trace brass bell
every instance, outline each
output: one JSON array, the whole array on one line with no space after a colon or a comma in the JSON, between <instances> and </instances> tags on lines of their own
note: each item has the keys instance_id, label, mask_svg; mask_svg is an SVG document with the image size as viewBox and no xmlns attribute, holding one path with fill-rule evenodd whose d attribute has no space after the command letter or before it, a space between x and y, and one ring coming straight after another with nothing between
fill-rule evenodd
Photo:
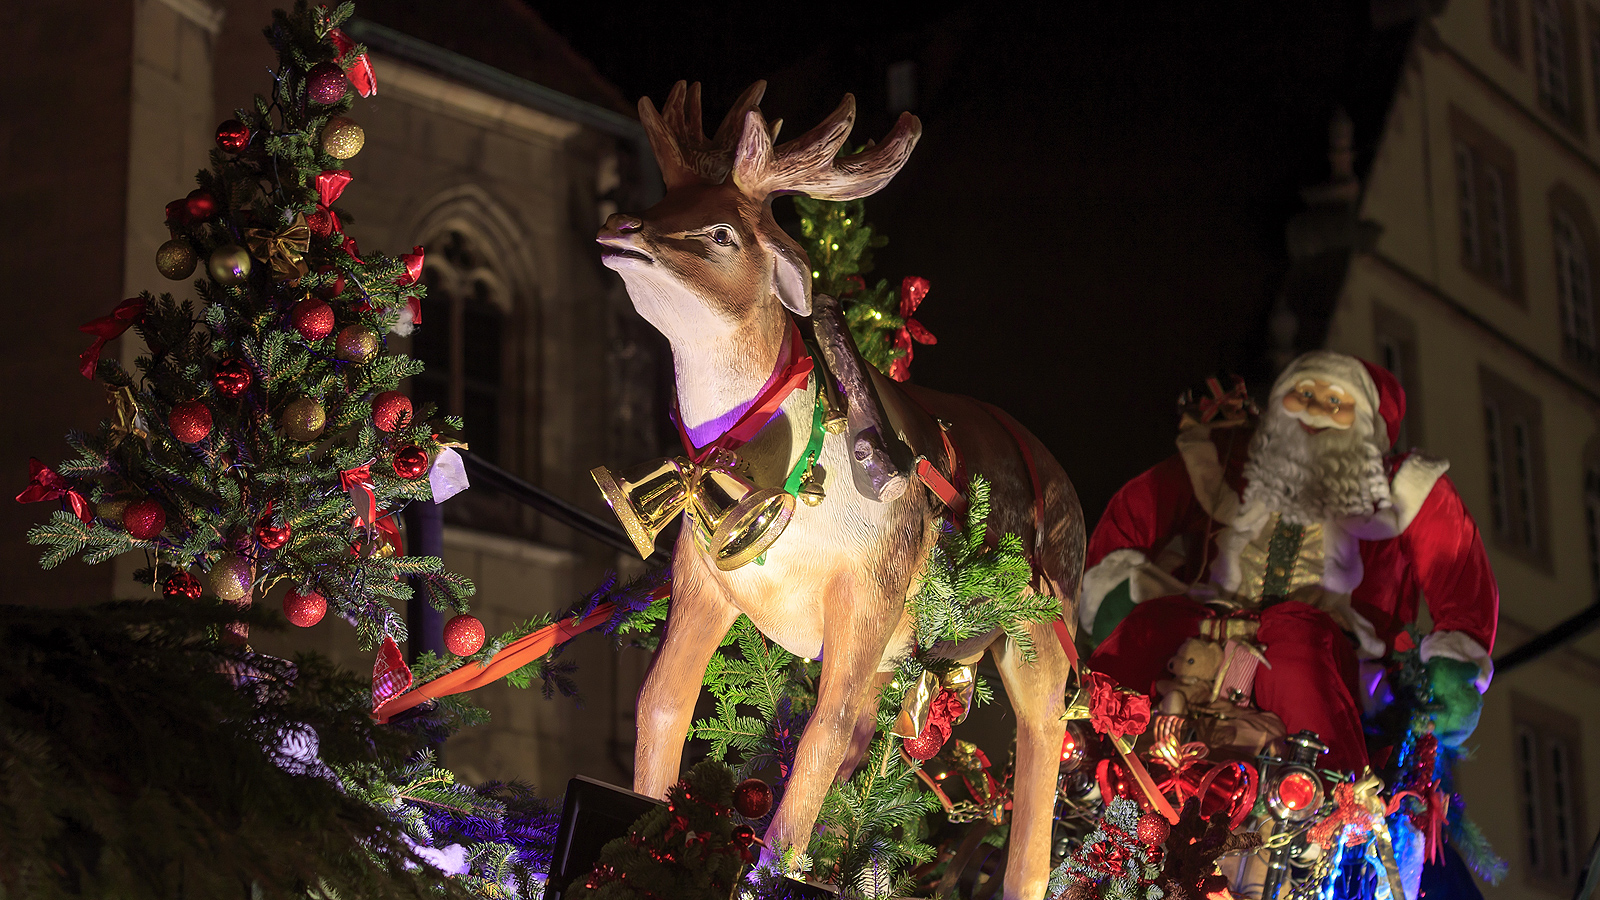
<instances>
[{"instance_id":1,"label":"brass bell","mask_svg":"<svg viewBox=\"0 0 1600 900\"><path fill-rule=\"evenodd\" d=\"M660 458L629 469L619 477L603 466L594 468L590 473L642 558L647 558L653 550L656 536L688 506L691 486L690 467L687 460Z\"/></svg>"},{"instance_id":2,"label":"brass bell","mask_svg":"<svg viewBox=\"0 0 1600 900\"><path fill-rule=\"evenodd\" d=\"M752 561L766 551L781 535L793 514L795 497L780 488L758 488L728 468L698 468L690 493L690 512L696 538L721 571L732 571Z\"/></svg>"},{"instance_id":3,"label":"brass bell","mask_svg":"<svg viewBox=\"0 0 1600 900\"><path fill-rule=\"evenodd\" d=\"M822 484L816 481L806 481L799 489L799 499L809 507L818 507L825 498L825 491Z\"/></svg>"}]
</instances>

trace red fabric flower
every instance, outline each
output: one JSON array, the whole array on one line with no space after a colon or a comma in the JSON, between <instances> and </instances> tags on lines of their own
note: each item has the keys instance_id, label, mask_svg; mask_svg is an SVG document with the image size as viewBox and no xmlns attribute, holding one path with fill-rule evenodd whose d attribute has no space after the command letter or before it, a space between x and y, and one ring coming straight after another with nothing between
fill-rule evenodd
<instances>
[{"instance_id":1,"label":"red fabric flower","mask_svg":"<svg viewBox=\"0 0 1600 900\"><path fill-rule=\"evenodd\" d=\"M913 356L913 342L931 345L937 343L937 339L922 324L911 317L929 291L931 285L927 279L919 276L908 276L902 281L899 315L905 323L897 332L893 340L895 348L904 352L891 363L890 376L897 381L905 381L909 376L909 366Z\"/></svg>"},{"instance_id":2,"label":"red fabric flower","mask_svg":"<svg viewBox=\"0 0 1600 900\"><path fill-rule=\"evenodd\" d=\"M1120 736L1143 733L1149 725L1151 714L1150 700L1148 696L1125 690L1112 678L1097 672L1089 672L1088 677L1091 691L1090 704L1090 721L1093 728L1098 732L1112 736Z\"/></svg>"}]
</instances>

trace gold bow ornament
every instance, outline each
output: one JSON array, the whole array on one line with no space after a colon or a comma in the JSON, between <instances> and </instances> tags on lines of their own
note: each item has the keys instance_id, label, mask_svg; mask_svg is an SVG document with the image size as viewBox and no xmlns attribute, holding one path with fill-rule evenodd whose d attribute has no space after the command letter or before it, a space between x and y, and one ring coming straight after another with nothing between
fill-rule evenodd
<instances>
[{"instance_id":1,"label":"gold bow ornament","mask_svg":"<svg viewBox=\"0 0 1600 900\"><path fill-rule=\"evenodd\" d=\"M719 448L700 464L683 457L655 459L616 475L602 465L590 472L642 559L651 554L656 536L680 514L687 512L696 542L712 557L719 570L733 571L761 556L781 535L794 513L796 496L780 488L759 488L734 471L738 461L734 452Z\"/></svg>"},{"instance_id":2,"label":"gold bow ornament","mask_svg":"<svg viewBox=\"0 0 1600 900\"><path fill-rule=\"evenodd\" d=\"M890 735L908 740L918 738L926 727L933 702L942 690L952 691L961 702L963 711L951 724L959 724L965 720L971 709L975 688L976 664L954 666L941 676L925 669L915 683L910 686L904 696L901 708Z\"/></svg>"},{"instance_id":3,"label":"gold bow ornament","mask_svg":"<svg viewBox=\"0 0 1600 900\"><path fill-rule=\"evenodd\" d=\"M276 231L260 228L246 228L246 242L252 255L271 265L274 280L296 281L310 271L302 256L309 251L311 232L304 213L297 213L293 221Z\"/></svg>"}]
</instances>

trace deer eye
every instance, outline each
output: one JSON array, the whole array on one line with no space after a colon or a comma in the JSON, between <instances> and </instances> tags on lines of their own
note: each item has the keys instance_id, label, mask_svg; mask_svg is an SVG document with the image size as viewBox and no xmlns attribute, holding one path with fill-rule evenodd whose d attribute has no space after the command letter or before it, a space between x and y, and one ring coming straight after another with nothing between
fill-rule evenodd
<instances>
[{"instance_id":1,"label":"deer eye","mask_svg":"<svg viewBox=\"0 0 1600 900\"><path fill-rule=\"evenodd\" d=\"M717 225L708 232L708 235L714 243L724 246L732 246L734 243L734 233L732 229L725 225Z\"/></svg>"}]
</instances>

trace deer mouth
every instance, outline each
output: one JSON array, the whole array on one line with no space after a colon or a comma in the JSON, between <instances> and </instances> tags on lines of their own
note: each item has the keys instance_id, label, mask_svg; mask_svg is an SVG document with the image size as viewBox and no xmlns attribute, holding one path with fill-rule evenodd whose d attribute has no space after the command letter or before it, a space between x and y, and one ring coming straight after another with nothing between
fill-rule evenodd
<instances>
[{"instance_id":1,"label":"deer mouth","mask_svg":"<svg viewBox=\"0 0 1600 900\"><path fill-rule=\"evenodd\" d=\"M647 264L653 264L655 259L646 253L626 246L606 243L602 245L602 261L608 263L614 260L637 260Z\"/></svg>"}]
</instances>

